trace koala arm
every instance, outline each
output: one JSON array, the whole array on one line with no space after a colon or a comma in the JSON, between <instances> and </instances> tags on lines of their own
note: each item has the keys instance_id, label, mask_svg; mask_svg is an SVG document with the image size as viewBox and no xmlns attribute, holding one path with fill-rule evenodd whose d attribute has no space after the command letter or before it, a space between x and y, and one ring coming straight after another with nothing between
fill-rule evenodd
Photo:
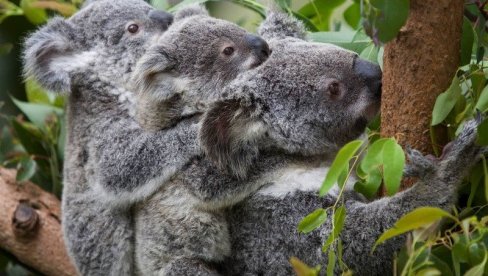
<instances>
[{"instance_id":1,"label":"koala arm","mask_svg":"<svg viewBox=\"0 0 488 276\"><path fill-rule=\"evenodd\" d=\"M366 274L375 274L381 271L391 274L391 267L385 269L383 260L390 259L393 255L404 243L405 236L392 239L381 245L372 254L357 254L357 252L369 252L377 239L383 232L392 227L399 218L418 207L431 206L447 209L455 203L457 189L463 178L469 170L477 161L483 149L475 144L477 121L468 121L460 136L452 144L447 146L443 154L439 160L433 160L429 157L423 157L418 151L409 151L409 161L418 165L412 165L414 173L422 178L412 187L391 197L384 198L368 203L352 200L346 201L347 213L345 228L341 234L344 244L344 257L352 266L356 270ZM372 271L362 271L366 268Z\"/></svg>"},{"instance_id":2,"label":"koala arm","mask_svg":"<svg viewBox=\"0 0 488 276\"><path fill-rule=\"evenodd\" d=\"M100 129L105 130L95 136L92 148L95 158L95 187L102 194L115 203L129 203L137 201L151 194L162 185L194 157L200 153L197 139L198 127L196 120L191 118L184 120L174 127L156 132L145 132L131 118L123 119L112 119L101 125Z\"/></svg>"}]
</instances>

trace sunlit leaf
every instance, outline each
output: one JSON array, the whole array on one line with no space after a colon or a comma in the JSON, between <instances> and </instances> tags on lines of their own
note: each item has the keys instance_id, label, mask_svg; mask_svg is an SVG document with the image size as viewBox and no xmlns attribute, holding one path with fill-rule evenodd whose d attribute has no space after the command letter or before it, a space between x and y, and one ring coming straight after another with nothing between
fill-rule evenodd
<instances>
[{"instance_id":1,"label":"sunlit leaf","mask_svg":"<svg viewBox=\"0 0 488 276\"><path fill-rule=\"evenodd\" d=\"M309 39L316 42L328 43L336 45L355 52L359 54L372 42L370 38L360 31L356 32L348 31L342 31L340 32L320 32L310 33L308 36Z\"/></svg>"},{"instance_id":2,"label":"sunlit leaf","mask_svg":"<svg viewBox=\"0 0 488 276\"><path fill-rule=\"evenodd\" d=\"M7 0L0 0L0 23L7 18L11 16L16 16L23 15L23 10L19 7L17 6L13 3Z\"/></svg>"},{"instance_id":3,"label":"sunlit leaf","mask_svg":"<svg viewBox=\"0 0 488 276\"><path fill-rule=\"evenodd\" d=\"M377 47L372 43L367 47L360 53L360 57L371 62L378 64L378 57L379 47Z\"/></svg>"},{"instance_id":4,"label":"sunlit leaf","mask_svg":"<svg viewBox=\"0 0 488 276\"><path fill-rule=\"evenodd\" d=\"M488 107L488 86L485 86L481 93L479 98L476 104L475 109L479 110L483 112L487 111Z\"/></svg>"},{"instance_id":5,"label":"sunlit leaf","mask_svg":"<svg viewBox=\"0 0 488 276\"><path fill-rule=\"evenodd\" d=\"M334 271L336 263L336 256L334 250L329 250L328 255L327 273L327 276L335 276Z\"/></svg>"},{"instance_id":6,"label":"sunlit leaf","mask_svg":"<svg viewBox=\"0 0 488 276\"><path fill-rule=\"evenodd\" d=\"M12 98L12 100L19 109L26 115L28 119L38 127L43 128L45 124L46 118L54 113L59 116L62 116L64 112L62 109L53 106L40 104L22 102Z\"/></svg>"},{"instance_id":7,"label":"sunlit leaf","mask_svg":"<svg viewBox=\"0 0 488 276\"><path fill-rule=\"evenodd\" d=\"M298 226L298 230L300 233L304 233L306 234L316 229L322 225L327 219L327 212L325 209L319 208L305 217L299 224Z\"/></svg>"},{"instance_id":8,"label":"sunlit leaf","mask_svg":"<svg viewBox=\"0 0 488 276\"><path fill-rule=\"evenodd\" d=\"M373 249L378 245L389 239L407 232L421 227L424 227L440 219L445 217L455 219L452 215L441 209L432 207L420 207L405 215L397 221L393 227L382 234L376 242Z\"/></svg>"},{"instance_id":9,"label":"sunlit leaf","mask_svg":"<svg viewBox=\"0 0 488 276\"><path fill-rule=\"evenodd\" d=\"M41 8L37 8L32 5L37 1L35 0L21 0L20 2L20 6L23 10L25 15L29 21L36 25L38 25L44 23L47 19L47 14L45 10Z\"/></svg>"},{"instance_id":10,"label":"sunlit leaf","mask_svg":"<svg viewBox=\"0 0 488 276\"><path fill-rule=\"evenodd\" d=\"M321 196L325 195L330 189L337 181L340 175L344 170L344 169L348 164L350 160L356 153L362 145L363 141L359 140L355 140L347 144L343 147L341 149L338 153L330 168L324 181L320 189L320 194Z\"/></svg>"},{"instance_id":11,"label":"sunlit leaf","mask_svg":"<svg viewBox=\"0 0 488 276\"><path fill-rule=\"evenodd\" d=\"M360 4L359 3L353 2L345 11L343 15L345 20L349 26L350 26L355 29L358 28L361 18L360 8Z\"/></svg>"},{"instance_id":12,"label":"sunlit leaf","mask_svg":"<svg viewBox=\"0 0 488 276\"><path fill-rule=\"evenodd\" d=\"M317 266L313 268L302 262L302 261L295 257L291 257L290 259L290 263L292 266L297 276L315 276L319 275L320 270L320 266Z\"/></svg>"},{"instance_id":13,"label":"sunlit leaf","mask_svg":"<svg viewBox=\"0 0 488 276\"><path fill-rule=\"evenodd\" d=\"M55 11L65 17L68 17L74 14L77 10L76 6L72 4L68 3L64 3L56 1L43 1L39 0L32 3L32 7L43 9L47 9Z\"/></svg>"}]
</instances>

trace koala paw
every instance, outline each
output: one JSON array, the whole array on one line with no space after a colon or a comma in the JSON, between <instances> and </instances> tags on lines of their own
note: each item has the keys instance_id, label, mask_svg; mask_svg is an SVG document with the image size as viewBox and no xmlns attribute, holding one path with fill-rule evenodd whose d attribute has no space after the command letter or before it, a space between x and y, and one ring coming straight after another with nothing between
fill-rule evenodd
<instances>
[{"instance_id":1,"label":"koala paw","mask_svg":"<svg viewBox=\"0 0 488 276\"><path fill-rule=\"evenodd\" d=\"M424 176L436 170L438 160L434 156L430 155L425 156L420 152L407 146L407 155L409 162L406 166L404 170L404 177L419 177Z\"/></svg>"}]
</instances>

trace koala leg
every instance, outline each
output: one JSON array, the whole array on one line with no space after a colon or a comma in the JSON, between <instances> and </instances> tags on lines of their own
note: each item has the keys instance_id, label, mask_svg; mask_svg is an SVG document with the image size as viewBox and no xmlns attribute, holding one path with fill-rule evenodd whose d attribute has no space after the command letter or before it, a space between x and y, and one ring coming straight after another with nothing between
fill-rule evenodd
<instances>
[{"instance_id":1,"label":"koala leg","mask_svg":"<svg viewBox=\"0 0 488 276\"><path fill-rule=\"evenodd\" d=\"M164 191L160 191L147 201L137 208L135 216L136 242L136 265L143 275L153 275L165 270L173 261L185 259L206 262L216 262L221 261L230 254L230 245L228 227L223 214L216 212L209 212L195 208L195 203L199 201L194 198L188 190L182 188L180 182L166 187Z\"/></svg>"},{"instance_id":2,"label":"koala leg","mask_svg":"<svg viewBox=\"0 0 488 276\"><path fill-rule=\"evenodd\" d=\"M172 261L160 272L159 276L216 276L220 275L218 272L211 268L203 262L198 260L185 258L179 258Z\"/></svg>"},{"instance_id":3,"label":"koala leg","mask_svg":"<svg viewBox=\"0 0 488 276\"><path fill-rule=\"evenodd\" d=\"M346 223L341 234L343 245L343 257L347 264L359 275L386 275L392 272L392 259L395 251L399 250L404 243L405 237L403 236L392 239L377 247L372 255L370 252L376 240L383 232L392 227L397 220L407 213L419 207L430 206L447 209L455 203L456 191L462 180L471 167L475 165L484 149L476 145L477 127L479 122L473 120L466 123L462 132L456 140L444 150L443 154L436 162L429 157L424 157L418 152L414 151L410 153L411 161L415 163L413 167L416 172L422 172L417 183L412 187L391 197L384 198L368 203L352 200L346 201L347 209Z\"/></svg>"}]
</instances>

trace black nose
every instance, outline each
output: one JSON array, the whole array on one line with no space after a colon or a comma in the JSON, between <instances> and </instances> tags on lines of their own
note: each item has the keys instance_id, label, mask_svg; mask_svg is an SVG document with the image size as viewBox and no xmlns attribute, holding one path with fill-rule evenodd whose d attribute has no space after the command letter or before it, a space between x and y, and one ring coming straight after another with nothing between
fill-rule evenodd
<instances>
[{"instance_id":1,"label":"black nose","mask_svg":"<svg viewBox=\"0 0 488 276\"><path fill-rule=\"evenodd\" d=\"M250 34L245 36L245 39L249 45L256 56L257 56L261 63L265 61L269 56L270 54L270 50L268 45L266 41L260 37L259 36L251 35Z\"/></svg>"},{"instance_id":2,"label":"black nose","mask_svg":"<svg viewBox=\"0 0 488 276\"><path fill-rule=\"evenodd\" d=\"M382 76L382 72L380 66L371 62L358 58L355 61L354 68L355 72L359 77L363 79L370 90L376 96L381 97Z\"/></svg>"},{"instance_id":3,"label":"black nose","mask_svg":"<svg viewBox=\"0 0 488 276\"><path fill-rule=\"evenodd\" d=\"M158 24L162 26L165 30L172 24L173 20L173 15L164 11L158 10L151 10L149 14L149 18L154 21Z\"/></svg>"}]
</instances>

